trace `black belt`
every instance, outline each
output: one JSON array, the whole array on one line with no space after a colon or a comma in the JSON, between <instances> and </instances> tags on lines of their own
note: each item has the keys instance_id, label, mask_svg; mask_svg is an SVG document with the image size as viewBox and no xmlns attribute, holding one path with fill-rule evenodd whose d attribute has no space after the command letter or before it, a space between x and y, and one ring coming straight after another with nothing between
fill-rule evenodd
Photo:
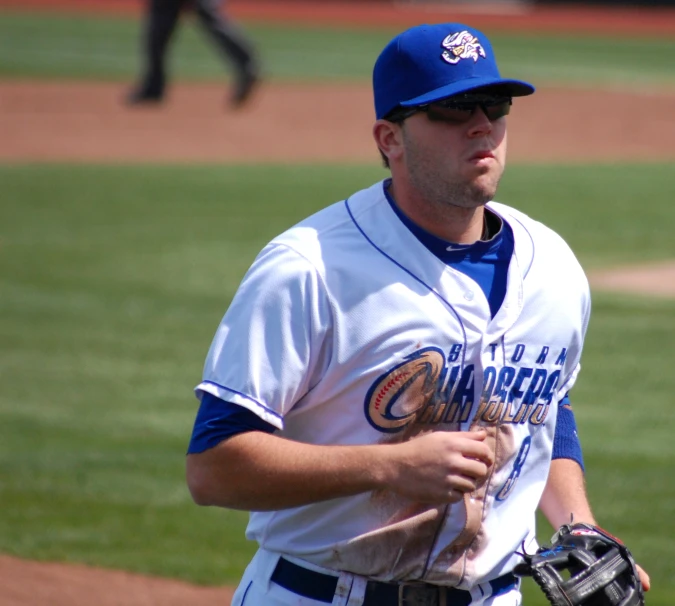
<instances>
[{"instance_id":1,"label":"black belt","mask_svg":"<svg viewBox=\"0 0 675 606\"><path fill-rule=\"evenodd\" d=\"M445 603L449 606L467 606L472 602L471 592L463 590L424 583L389 583L370 580L367 584L363 606L395 606L401 604L426 604L433 606L440 603L440 593L444 591L446 598ZM271 577L272 581L292 592L317 601L332 603L339 577L304 568L280 556L280 558ZM517 578L510 573L488 582L492 588L492 596L498 595L512 589L517 583Z\"/></svg>"}]
</instances>

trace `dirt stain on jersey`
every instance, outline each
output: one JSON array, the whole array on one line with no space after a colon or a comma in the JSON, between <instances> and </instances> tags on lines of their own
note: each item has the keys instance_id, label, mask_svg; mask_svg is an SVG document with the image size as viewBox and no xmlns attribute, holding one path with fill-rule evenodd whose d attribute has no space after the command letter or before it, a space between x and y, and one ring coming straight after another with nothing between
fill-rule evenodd
<instances>
[{"instance_id":1,"label":"dirt stain on jersey","mask_svg":"<svg viewBox=\"0 0 675 606\"><path fill-rule=\"evenodd\" d=\"M457 503L436 505L416 502L389 491L377 491L372 494L371 502L382 521L378 529L339 545L334 552L335 567L367 576L389 580L407 580L418 579L451 585L459 584L463 579L475 576L474 561L487 547L489 541L482 525L487 514L486 497L494 488L492 479L496 472L508 465L514 454L513 428L509 425L481 425L487 432L486 442L494 453L495 462L486 481L474 491ZM448 518L458 518L464 521L462 529L455 539L432 559L431 555L437 547L440 533ZM428 426L411 423L403 432L383 438L382 443L396 443L416 438L431 431ZM458 425L441 427L447 431L459 431ZM476 429L479 424L474 424L470 429ZM435 426L434 432L442 428Z\"/></svg>"},{"instance_id":2,"label":"dirt stain on jersey","mask_svg":"<svg viewBox=\"0 0 675 606\"><path fill-rule=\"evenodd\" d=\"M486 495L497 490L492 481L497 472L509 464L515 453L514 427L508 424L490 425L475 423L470 429L484 428L487 432L486 442L494 454L495 462L485 482L475 492L464 495L464 505L466 509L466 523L464 529L450 545L442 551L430 567L430 573L426 576L430 581L443 579L444 570L451 571L453 577L460 573L460 580L475 577L475 559L488 548L488 537L482 524L487 514Z\"/></svg>"}]
</instances>

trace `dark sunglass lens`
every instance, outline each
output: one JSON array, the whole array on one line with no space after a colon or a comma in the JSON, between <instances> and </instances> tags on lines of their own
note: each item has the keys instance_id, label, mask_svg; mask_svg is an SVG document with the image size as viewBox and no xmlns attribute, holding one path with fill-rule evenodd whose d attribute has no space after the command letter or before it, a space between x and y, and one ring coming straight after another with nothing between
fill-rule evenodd
<instances>
[{"instance_id":1,"label":"dark sunglass lens","mask_svg":"<svg viewBox=\"0 0 675 606\"><path fill-rule=\"evenodd\" d=\"M468 121L470 119L475 107L447 107L443 105L431 104L428 106L427 113L428 117L431 121L444 122L455 124L461 124Z\"/></svg>"},{"instance_id":2,"label":"dark sunglass lens","mask_svg":"<svg viewBox=\"0 0 675 606\"><path fill-rule=\"evenodd\" d=\"M488 118L492 121L496 120L509 114L511 105L511 98L480 94L467 94L444 99L423 107L427 112L429 120L454 124L462 124L468 121L478 108L482 108Z\"/></svg>"},{"instance_id":3,"label":"dark sunglass lens","mask_svg":"<svg viewBox=\"0 0 675 606\"><path fill-rule=\"evenodd\" d=\"M512 100L508 99L497 102L493 104L487 104L483 105L484 110L488 119L493 121L505 116L510 113L511 105L511 101Z\"/></svg>"}]
</instances>

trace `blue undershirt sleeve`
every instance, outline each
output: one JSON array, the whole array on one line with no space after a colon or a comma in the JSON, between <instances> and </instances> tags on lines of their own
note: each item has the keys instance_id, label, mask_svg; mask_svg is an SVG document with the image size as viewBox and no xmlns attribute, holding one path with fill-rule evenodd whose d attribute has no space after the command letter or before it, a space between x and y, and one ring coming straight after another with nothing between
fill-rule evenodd
<instances>
[{"instance_id":1,"label":"blue undershirt sleeve","mask_svg":"<svg viewBox=\"0 0 675 606\"><path fill-rule=\"evenodd\" d=\"M223 400L209 393L203 392L200 405L194 425L192 434L188 448L187 454L197 454L212 448L224 440L236 434L251 431L262 431L272 434L277 428L243 407Z\"/></svg>"},{"instance_id":2,"label":"blue undershirt sleeve","mask_svg":"<svg viewBox=\"0 0 675 606\"><path fill-rule=\"evenodd\" d=\"M555 430L552 459L559 459L564 458L571 459L577 462L584 471L583 457L581 446L578 435L576 422L568 393L564 398L558 403L558 413Z\"/></svg>"}]
</instances>

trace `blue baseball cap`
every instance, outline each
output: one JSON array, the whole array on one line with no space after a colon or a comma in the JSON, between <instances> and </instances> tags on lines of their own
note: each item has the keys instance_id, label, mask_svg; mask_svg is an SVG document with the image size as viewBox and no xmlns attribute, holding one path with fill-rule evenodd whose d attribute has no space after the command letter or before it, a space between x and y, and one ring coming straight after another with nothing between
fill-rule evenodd
<instances>
[{"instance_id":1,"label":"blue baseball cap","mask_svg":"<svg viewBox=\"0 0 675 606\"><path fill-rule=\"evenodd\" d=\"M501 78L491 44L483 32L460 23L429 24L413 27L401 33L391 40L383 50L376 61L373 72L373 85L376 119L384 118L390 111L399 106L407 107L425 104L487 86L500 86L512 96L524 96L532 94L535 90L534 86L524 81Z\"/></svg>"}]
</instances>

